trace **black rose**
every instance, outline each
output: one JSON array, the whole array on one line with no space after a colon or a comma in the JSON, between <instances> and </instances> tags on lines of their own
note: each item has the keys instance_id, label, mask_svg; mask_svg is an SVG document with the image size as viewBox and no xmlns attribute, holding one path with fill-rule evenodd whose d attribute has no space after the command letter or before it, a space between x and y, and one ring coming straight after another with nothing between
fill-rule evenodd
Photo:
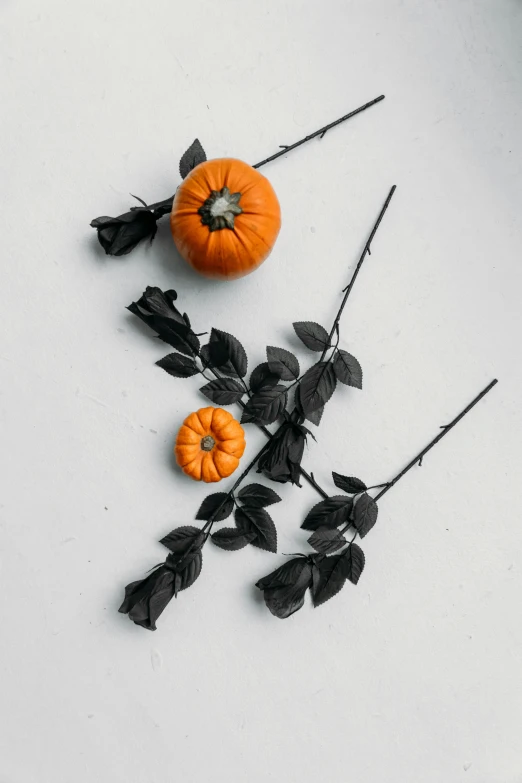
<instances>
[{"instance_id":1,"label":"black rose","mask_svg":"<svg viewBox=\"0 0 522 783\"><path fill-rule=\"evenodd\" d=\"M194 356L199 353L200 344L198 337L191 328L190 321L186 314L181 314L173 303L177 298L177 293L173 290L163 291L157 287L148 287L138 301L130 304L127 309L139 318L158 334L161 339L185 355Z\"/></svg>"},{"instance_id":2,"label":"black rose","mask_svg":"<svg viewBox=\"0 0 522 783\"><path fill-rule=\"evenodd\" d=\"M144 207L134 207L128 212L117 217L100 216L89 224L98 231L98 239L107 255L122 256L132 251L141 240L149 238L152 243L157 230L157 220L164 215L171 211L172 203L172 198L149 207L139 198Z\"/></svg>"},{"instance_id":3,"label":"black rose","mask_svg":"<svg viewBox=\"0 0 522 783\"><path fill-rule=\"evenodd\" d=\"M309 432L305 427L288 419L278 429L268 444L258 463L258 472L262 472L267 478L280 483L290 482L299 486L300 467L303 455L306 437Z\"/></svg>"},{"instance_id":4,"label":"black rose","mask_svg":"<svg viewBox=\"0 0 522 783\"><path fill-rule=\"evenodd\" d=\"M313 574L313 568L308 558L303 556L291 560L256 583L257 588L262 589L265 603L273 615L281 619L285 619L303 607L305 594L308 588L312 586Z\"/></svg>"},{"instance_id":5,"label":"black rose","mask_svg":"<svg viewBox=\"0 0 522 783\"><path fill-rule=\"evenodd\" d=\"M191 586L200 575L202 564L202 556L201 549L196 549L187 553L175 553L169 554L164 564L160 565L144 579L129 584L125 589L125 598L119 609L121 613L127 614L134 623L152 631L156 630L156 621L170 601L179 592Z\"/></svg>"}]
</instances>

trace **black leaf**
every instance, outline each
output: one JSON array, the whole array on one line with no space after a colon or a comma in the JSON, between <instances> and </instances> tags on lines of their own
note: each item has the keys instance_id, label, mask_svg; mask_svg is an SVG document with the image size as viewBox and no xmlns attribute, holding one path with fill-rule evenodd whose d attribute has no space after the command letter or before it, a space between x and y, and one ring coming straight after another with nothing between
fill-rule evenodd
<instances>
[{"instance_id":1,"label":"black leaf","mask_svg":"<svg viewBox=\"0 0 522 783\"><path fill-rule=\"evenodd\" d=\"M343 491L349 494L355 494L366 491L367 487L360 479L353 477L349 477L333 472L332 473L333 481L336 486Z\"/></svg>"},{"instance_id":2,"label":"black leaf","mask_svg":"<svg viewBox=\"0 0 522 783\"><path fill-rule=\"evenodd\" d=\"M320 527L312 534L308 540L308 543L318 552L325 554L330 554L343 547L346 542L345 538L340 531L335 528Z\"/></svg>"},{"instance_id":3,"label":"black leaf","mask_svg":"<svg viewBox=\"0 0 522 783\"><path fill-rule=\"evenodd\" d=\"M362 390L362 377L363 379L362 369L357 359L346 351L338 349L333 365L336 377L341 382L348 385Z\"/></svg>"},{"instance_id":4,"label":"black leaf","mask_svg":"<svg viewBox=\"0 0 522 783\"><path fill-rule=\"evenodd\" d=\"M377 504L372 497L365 493L356 498L353 517L353 524L362 539L363 539L376 523L378 514L378 509Z\"/></svg>"},{"instance_id":5,"label":"black leaf","mask_svg":"<svg viewBox=\"0 0 522 783\"><path fill-rule=\"evenodd\" d=\"M228 350L227 346L220 342L215 341L202 346L200 353L200 358L206 367L217 368L228 361Z\"/></svg>"},{"instance_id":6,"label":"black leaf","mask_svg":"<svg viewBox=\"0 0 522 783\"><path fill-rule=\"evenodd\" d=\"M287 388L281 385L278 385L272 388L265 387L248 399L242 414L241 423L270 424L277 420L286 408L287 398Z\"/></svg>"},{"instance_id":7,"label":"black leaf","mask_svg":"<svg viewBox=\"0 0 522 783\"><path fill-rule=\"evenodd\" d=\"M261 508L281 501L281 497L272 489L258 483L252 483L245 486L238 492L238 497L244 505L251 507Z\"/></svg>"},{"instance_id":8,"label":"black leaf","mask_svg":"<svg viewBox=\"0 0 522 783\"><path fill-rule=\"evenodd\" d=\"M312 583L312 566L306 558L301 557L292 559L279 568L257 582L256 586L263 591L265 603L273 615L281 619L285 619L297 611L303 606L305 593Z\"/></svg>"},{"instance_id":9,"label":"black leaf","mask_svg":"<svg viewBox=\"0 0 522 783\"><path fill-rule=\"evenodd\" d=\"M173 530L159 541L172 552L177 554L186 553L189 549L194 548L199 549L203 541L204 535L199 527L192 526L182 526Z\"/></svg>"},{"instance_id":10,"label":"black leaf","mask_svg":"<svg viewBox=\"0 0 522 783\"><path fill-rule=\"evenodd\" d=\"M200 550L190 554L180 562L175 555L169 555L166 560L166 565L172 567L175 573L174 586L174 595L177 596L177 593L191 586L200 575L202 566L202 554Z\"/></svg>"},{"instance_id":11,"label":"black leaf","mask_svg":"<svg viewBox=\"0 0 522 783\"><path fill-rule=\"evenodd\" d=\"M243 548L253 541L256 537L257 533L253 531L248 532L237 528L224 528L211 535L211 538L214 544L223 549L230 551L235 551Z\"/></svg>"},{"instance_id":12,"label":"black leaf","mask_svg":"<svg viewBox=\"0 0 522 783\"><path fill-rule=\"evenodd\" d=\"M237 338L230 334L213 328L211 332L209 343L209 355L212 365L225 374L234 377L242 377L246 376L248 363L246 353L242 345Z\"/></svg>"},{"instance_id":13,"label":"black leaf","mask_svg":"<svg viewBox=\"0 0 522 783\"><path fill-rule=\"evenodd\" d=\"M289 381L296 380L299 376L300 372L300 368L298 360L293 353L285 349L272 346L267 346L267 352L268 364L273 373L280 376L281 380Z\"/></svg>"},{"instance_id":14,"label":"black leaf","mask_svg":"<svg viewBox=\"0 0 522 783\"><path fill-rule=\"evenodd\" d=\"M244 388L235 380L230 378L221 378L211 381L200 388L200 391L209 399L213 402L219 405L229 405L239 401L245 392Z\"/></svg>"},{"instance_id":15,"label":"black leaf","mask_svg":"<svg viewBox=\"0 0 522 783\"><path fill-rule=\"evenodd\" d=\"M310 510L301 527L307 530L316 530L321 527L334 528L348 521L353 504L353 500L344 495L342 496L333 496L319 502Z\"/></svg>"},{"instance_id":16,"label":"black leaf","mask_svg":"<svg viewBox=\"0 0 522 783\"><path fill-rule=\"evenodd\" d=\"M232 512L234 505L233 497L224 492L217 492L209 495L204 499L196 515L196 519L208 521L212 519L213 521L218 522L222 521L228 517ZM219 509L217 516L214 516L218 510Z\"/></svg>"},{"instance_id":17,"label":"black leaf","mask_svg":"<svg viewBox=\"0 0 522 783\"><path fill-rule=\"evenodd\" d=\"M276 553L277 549L277 531L274 523L267 511L262 508L245 506L236 509L235 514L236 523L239 529L248 532L256 532L256 537L252 540L252 544L267 551Z\"/></svg>"},{"instance_id":18,"label":"black leaf","mask_svg":"<svg viewBox=\"0 0 522 783\"><path fill-rule=\"evenodd\" d=\"M272 372L268 362L265 362L258 365L252 372L250 378L250 388L253 393L257 392L266 387L269 388L276 386L281 379L279 375Z\"/></svg>"},{"instance_id":19,"label":"black leaf","mask_svg":"<svg viewBox=\"0 0 522 783\"><path fill-rule=\"evenodd\" d=\"M355 585L357 584L364 568L365 564L365 556L363 551L357 544L352 543L343 554L346 577Z\"/></svg>"},{"instance_id":20,"label":"black leaf","mask_svg":"<svg viewBox=\"0 0 522 783\"><path fill-rule=\"evenodd\" d=\"M314 351L322 351L329 347L330 343L329 335L323 327L317 323L305 321L306 322L295 322L293 325L295 331L297 335L308 348Z\"/></svg>"},{"instance_id":21,"label":"black leaf","mask_svg":"<svg viewBox=\"0 0 522 783\"><path fill-rule=\"evenodd\" d=\"M322 407L330 399L334 392L336 387L336 377L331 362L318 362L307 371L300 382L298 387L299 401L301 408L306 416Z\"/></svg>"},{"instance_id":22,"label":"black leaf","mask_svg":"<svg viewBox=\"0 0 522 783\"><path fill-rule=\"evenodd\" d=\"M155 363L169 374L175 377L185 378L190 377L198 373L199 371L196 365L194 358L175 353L171 353Z\"/></svg>"},{"instance_id":23,"label":"black leaf","mask_svg":"<svg viewBox=\"0 0 522 783\"><path fill-rule=\"evenodd\" d=\"M189 174L191 170L201 163L206 161L207 159L205 152L199 140L196 138L189 148L185 152L182 156L180 161L179 168L180 174L183 179Z\"/></svg>"},{"instance_id":24,"label":"black leaf","mask_svg":"<svg viewBox=\"0 0 522 783\"><path fill-rule=\"evenodd\" d=\"M324 603L337 594L345 584L347 576L347 567L343 554L327 557L317 562L317 567L319 571L319 579L312 592L314 606L316 607Z\"/></svg>"},{"instance_id":25,"label":"black leaf","mask_svg":"<svg viewBox=\"0 0 522 783\"><path fill-rule=\"evenodd\" d=\"M315 426L319 426L324 412L324 406L321 407L313 411L306 414L306 419L315 425Z\"/></svg>"}]
</instances>

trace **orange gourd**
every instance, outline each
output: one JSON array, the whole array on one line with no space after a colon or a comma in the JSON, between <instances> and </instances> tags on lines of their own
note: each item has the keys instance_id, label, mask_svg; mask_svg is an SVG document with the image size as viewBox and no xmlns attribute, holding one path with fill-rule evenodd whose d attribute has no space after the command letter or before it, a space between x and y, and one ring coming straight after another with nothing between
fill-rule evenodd
<instances>
[{"instance_id":1,"label":"orange gourd","mask_svg":"<svg viewBox=\"0 0 522 783\"><path fill-rule=\"evenodd\" d=\"M195 480L207 482L216 482L231 475L235 471L244 452L245 446L244 430L237 420L228 412L220 408L206 407L192 413L185 419L176 439L175 453L177 462L185 473Z\"/></svg>"},{"instance_id":2,"label":"orange gourd","mask_svg":"<svg viewBox=\"0 0 522 783\"><path fill-rule=\"evenodd\" d=\"M269 181L253 167L237 159L223 158L204 162L196 166L187 176L176 192L170 218L171 231L178 250L182 257L199 272L205 276L219 278L237 278L252 272L264 261L271 251L279 232L281 223L279 202Z\"/></svg>"}]
</instances>

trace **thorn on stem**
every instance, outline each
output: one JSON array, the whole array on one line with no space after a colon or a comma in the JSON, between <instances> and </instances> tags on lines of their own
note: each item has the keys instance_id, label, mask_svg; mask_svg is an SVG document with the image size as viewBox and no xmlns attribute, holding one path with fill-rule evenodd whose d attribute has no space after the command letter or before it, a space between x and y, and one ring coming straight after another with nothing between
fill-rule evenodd
<instances>
[{"instance_id":1,"label":"thorn on stem","mask_svg":"<svg viewBox=\"0 0 522 783\"><path fill-rule=\"evenodd\" d=\"M288 149L288 146L290 145L279 145L279 148L282 149Z\"/></svg>"},{"instance_id":2,"label":"thorn on stem","mask_svg":"<svg viewBox=\"0 0 522 783\"><path fill-rule=\"evenodd\" d=\"M423 462L423 456L421 456L418 463L418 466L421 467Z\"/></svg>"},{"instance_id":3,"label":"thorn on stem","mask_svg":"<svg viewBox=\"0 0 522 783\"><path fill-rule=\"evenodd\" d=\"M324 130L320 135L319 138L321 139L326 135L327 131L328 130Z\"/></svg>"}]
</instances>

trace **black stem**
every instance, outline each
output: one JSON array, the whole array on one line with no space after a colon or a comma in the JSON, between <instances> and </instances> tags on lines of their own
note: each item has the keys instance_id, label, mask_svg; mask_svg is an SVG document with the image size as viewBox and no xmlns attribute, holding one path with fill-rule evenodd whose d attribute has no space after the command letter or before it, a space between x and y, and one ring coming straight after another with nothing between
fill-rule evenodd
<instances>
[{"instance_id":1,"label":"black stem","mask_svg":"<svg viewBox=\"0 0 522 783\"><path fill-rule=\"evenodd\" d=\"M329 124L307 136L292 145L286 146L276 153L253 165L253 168L257 169L274 160L318 136L324 136L327 131L351 118L383 100L386 96L382 95ZM159 217L171 212L174 196L161 201L157 202L147 206L147 210L154 211L159 210Z\"/></svg>"},{"instance_id":2,"label":"black stem","mask_svg":"<svg viewBox=\"0 0 522 783\"><path fill-rule=\"evenodd\" d=\"M291 145L285 146L278 152L253 165L253 168L257 169L270 162L286 154L296 148L318 136L324 136L327 131L383 100L386 96L382 95L329 124L298 141Z\"/></svg>"},{"instance_id":3,"label":"black stem","mask_svg":"<svg viewBox=\"0 0 522 783\"><path fill-rule=\"evenodd\" d=\"M439 434L418 454L412 459L408 465L404 468L376 495L375 500L379 499L387 492L413 467L462 419L499 381L494 379L467 405L465 409L452 420L449 424L444 426Z\"/></svg>"},{"instance_id":4,"label":"black stem","mask_svg":"<svg viewBox=\"0 0 522 783\"><path fill-rule=\"evenodd\" d=\"M328 342L331 343L332 338L339 324L343 311L365 258L367 254L371 254L370 252L371 244L373 240L396 189L395 184L391 189L375 223L362 252L354 272L348 286L344 289L345 293L330 332ZM319 361L323 361L329 346L326 346Z\"/></svg>"}]
</instances>

